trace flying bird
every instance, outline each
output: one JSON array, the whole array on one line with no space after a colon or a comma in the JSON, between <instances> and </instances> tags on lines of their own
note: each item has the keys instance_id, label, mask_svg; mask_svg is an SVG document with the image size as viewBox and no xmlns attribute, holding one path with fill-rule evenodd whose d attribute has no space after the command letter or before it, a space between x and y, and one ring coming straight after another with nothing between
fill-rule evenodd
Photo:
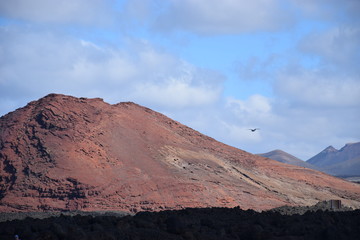
<instances>
[{"instance_id":1,"label":"flying bird","mask_svg":"<svg viewBox=\"0 0 360 240\"><path fill-rule=\"evenodd\" d=\"M256 130L260 130L260 128L255 128L253 129L249 129L250 131L255 132Z\"/></svg>"}]
</instances>

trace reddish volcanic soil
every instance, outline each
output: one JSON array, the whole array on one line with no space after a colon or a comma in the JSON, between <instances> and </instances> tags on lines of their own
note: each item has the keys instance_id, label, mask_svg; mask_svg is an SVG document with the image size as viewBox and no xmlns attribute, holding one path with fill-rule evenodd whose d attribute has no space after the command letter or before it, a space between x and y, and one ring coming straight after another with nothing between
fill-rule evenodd
<instances>
[{"instance_id":1,"label":"reddish volcanic soil","mask_svg":"<svg viewBox=\"0 0 360 240\"><path fill-rule=\"evenodd\" d=\"M310 169L284 164L237 149L221 143L150 109L129 102L112 105L106 103L101 99L89 99L51 94L0 118L0 211L82 210L86 211L101 210L121 210L131 212L146 210L179 209L186 207L230 207L239 206L244 209L262 210L285 205L312 205L322 200L340 199L344 205L360 208L360 186Z\"/></svg>"}]
</instances>

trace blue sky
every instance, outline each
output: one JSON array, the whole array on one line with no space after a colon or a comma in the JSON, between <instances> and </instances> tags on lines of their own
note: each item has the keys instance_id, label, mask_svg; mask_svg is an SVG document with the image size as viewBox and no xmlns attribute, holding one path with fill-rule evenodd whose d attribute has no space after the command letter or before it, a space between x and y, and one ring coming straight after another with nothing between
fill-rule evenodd
<instances>
[{"instance_id":1,"label":"blue sky","mask_svg":"<svg viewBox=\"0 0 360 240\"><path fill-rule=\"evenodd\" d=\"M262 153L281 148L305 161L329 145L339 148L349 142L358 142L360 138L360 30L360 2L356 0L252 0L92 0L14 0L0 2L0 116L53 92L82 97L100 97L110 103L133 101L162 113L220 141L253 153ZM247 129L256 127L261 130L253 133Z\"/></svg>"}]
</instances>

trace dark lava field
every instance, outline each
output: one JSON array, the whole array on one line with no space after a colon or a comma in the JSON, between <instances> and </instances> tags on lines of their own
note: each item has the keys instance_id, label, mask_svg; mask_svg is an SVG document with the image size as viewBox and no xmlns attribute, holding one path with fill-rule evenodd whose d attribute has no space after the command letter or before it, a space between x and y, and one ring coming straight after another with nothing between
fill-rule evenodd
<instances>
[{"instance_id":1,"label":"dark lava field","mask_svg":"<svg viewBox=\"0 0 360 240\"><path fill-rule=\"evenodd\" d=\"M0 240L7 240L14 239L15 234L19 235L21 240L73 240L113 240L117 239L124 240L159 239L163 240L198 239L210 240L227 239L280 239L309 240L332 239L339 240L360 239L360 210L346 211L333 211L312 209L300 214L295 211L291 212L289 208L276 211L257 212L252 210L245 211L235 206L235 208L191 208L182 210L155 212L140 212L133 216L110 215L100 214L77 214L72 216L62 214L48 218L39 219L38 215L33 218L28 217L21 220L5 221L6 216L2 213L2 222L0 222Z\"/></svg>"}]
</instances>

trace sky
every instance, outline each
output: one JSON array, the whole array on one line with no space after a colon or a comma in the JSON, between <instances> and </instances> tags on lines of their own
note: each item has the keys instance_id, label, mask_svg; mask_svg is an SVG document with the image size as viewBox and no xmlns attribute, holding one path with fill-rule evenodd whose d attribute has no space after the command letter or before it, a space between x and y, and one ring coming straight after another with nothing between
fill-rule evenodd
<instances>
[{"instance_id":1,"label":"sky","mask_svg":"<svg viewBox=\"0 0 360 240\"><path fill-rule=\"evenodd\" d=\"M80 97L99 97L112 104L127 101L132 101L164 114L219 141L252 153L263 153L278 149L285 151L303 160L307 160L330 145L340 149L347 143L360 142L360 4L359 0L122 0L0 0L0 117L50 93L58 93ZM261 128L254 133L249 128Z\"/></svg>"}]
</instances>

